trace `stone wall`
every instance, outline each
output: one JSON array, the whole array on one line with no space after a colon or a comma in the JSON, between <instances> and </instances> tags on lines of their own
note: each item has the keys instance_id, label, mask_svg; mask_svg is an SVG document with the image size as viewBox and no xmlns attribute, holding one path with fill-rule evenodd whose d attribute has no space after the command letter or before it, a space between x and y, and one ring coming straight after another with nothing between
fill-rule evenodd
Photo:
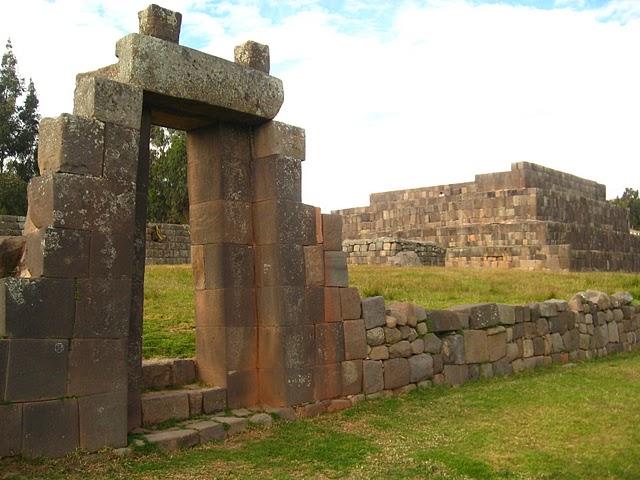
<instances>
[{"instance_id":1,"label":"stone wall","mask_svg":"<svg viewBox=\"0 0 640 480\"><path fill-rule=\"evenodd\" d=\"M167 224L148 224L146 232L146 264L191 264L191 242L190 238L189 225Z\"/></svg>"},{"instance_id":2,"label":"stone wall","mask_svg":"<svg viewBox=\"0 0 640 480\"><path fill-rule=\"evenodd\" d=\"M22 216L4 215L0 215L0 236L18 236L22 235L23 230L26 217Z\"/></svg>"},{"instance_id":3,"label":"stone wall","mask_svg":"<svg viewBox=\"0 0 640 480\"><path fill-rule=\"evenodd\" d=\"M446 250L430 242L419 242L386 237L386 238L347 240L343 241L343 250L347 255L347 263L352 264L386 264L400 266L444 266Z\"/></svg>"},{"instance_id":4,"label":"stone wall","mask_svg":"<svg viewBox=\"0 0 640 480\"><path fill-rule=\"evenodd\" d=\"M370 195L370 206L336 211L344 217L343 237L347 240L386 237L434 243L446 250L446 266L460 266L564 270L615 270L640 271L640 237L630 234L628 210L605 201L605 185L530 163L517 163L512 165L511 171L479 175L472 182L374 194Z\"/></svg>"}]
</instances>

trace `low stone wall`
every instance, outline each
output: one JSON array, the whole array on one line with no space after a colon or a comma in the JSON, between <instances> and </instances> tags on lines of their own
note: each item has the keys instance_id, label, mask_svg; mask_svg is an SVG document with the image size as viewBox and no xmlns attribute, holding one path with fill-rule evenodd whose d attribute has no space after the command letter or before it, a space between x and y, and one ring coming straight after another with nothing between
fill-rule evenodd
<instances>
[{"instance_id":1,"label":"low stone wall","mask_svg":"<svg viewBox=\"0 0 640 480\"><path fill-rule=\"evenodd\" d=\"M149 224L147 227L146 244L146 264L191 264L191 246L189 225L171 224Z\"/></svg>"},{"instance_id":2,"label":"low stone wall","mask_svg":"<svg viewBox=\"0 0 640 480\"><path fill-rule=\"evenodd\" d=\"M22 235L23 230L26 217L22 216L4 215L0 215L0 236L18 236Z\"/></svg>"},{"instance_id":3,"label":"low stone wall","mask_svg":"<svg viewBox=\"0 0 640 480\"><path fill-rule=\"evenodd\" d=\"M343 393L352 393L356 401L364 395L368 397L380 396L384 392L401 391L434 384L459 385L470 380L510 374L539 366L590 359L637 348L640 334L640 306L633 306L631 297L627 292L609 296L601 292L587 291L575 295L570 301L554 300L519 306L492 304L465 305L443 310L426 311L421 307L407 303L385 304L382 296L362 299L362 320L345 321L344 333L346 361L342 365ZM364 329L356 328L356 322L364 322ZM355 352L362 352L359 358Z\"/></svg>"},{"instance_id":4,"label":"low stone wall","mask_svg":"<svg viewBox=\"0 0 640 480\"><path fill-rule=\"evenodd\" d=\"M347 263L352 264L385 264L401 266L444 266L446 250L431 242L419 242L387 237L382 238L349 240L342 241L343 250L347 255Z\"/></svg>"}]
</instances>

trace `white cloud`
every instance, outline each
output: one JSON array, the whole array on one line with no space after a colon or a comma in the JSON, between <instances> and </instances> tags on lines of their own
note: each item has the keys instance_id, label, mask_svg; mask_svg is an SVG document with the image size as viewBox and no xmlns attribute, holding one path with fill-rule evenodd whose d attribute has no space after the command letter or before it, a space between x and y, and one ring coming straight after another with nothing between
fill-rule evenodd
<instances>
[{"instance_id":1,"label":"white cloud","mask_svg":"<svg viewBox=\"0 0 640 480\"><path fill-rule=\"evenodd\" d=\"M183 38L199 38L207 52L230 59L234 45L250 38L270 45L274 74L284 79L286 100L279 119L305 127L308 141L303 180L304 201L330 209L367 204L370 192L471 180L475 173L505 170L515 161L532 161L606 183L610 197L621 193L625 186L640 187L640 144L636 138L640 127L640 66L635 58L640 39L639 8L632 7L636 2L612 2L600 9L563 8L546 10L497 4L475 6L460 0L422 4L407 2L386 14L387 29L367 27L363 1L351 0L344 15L357 13L355 20L327 10L313 0L281 19L267 18L258 1L221 2L177 0L163 3L184 13ZM120 36L137 28L136 13L147 1L97 2L26 0L3 5L5 15L0 18L0 38L12 36L22 73L34 76L46 116L70 110L75 74L113 62L113 45Z\"/></svg>"}]
</instances>

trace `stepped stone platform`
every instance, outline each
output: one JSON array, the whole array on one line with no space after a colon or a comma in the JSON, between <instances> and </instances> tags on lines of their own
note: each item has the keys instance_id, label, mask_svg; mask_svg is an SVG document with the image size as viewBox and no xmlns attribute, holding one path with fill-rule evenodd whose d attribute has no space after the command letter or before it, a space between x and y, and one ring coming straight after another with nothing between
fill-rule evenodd
<instances>
[{"instance_id":1,"label":"stepped stone platform","mask_svg":"<svg viewBox=\"0 0 640 480\"><path fill-rule=\"evenodd\" d=\"M511 171L477 175L472 182L371 194L369 206L335 211L343 217L343 247L347 252L354 240L389 237L404 241L430 242L446 249L445 266L563 270L640 271L640 237L631 233L628 210L606 202L606 185L534 164L524 162L512 164ZM356 256L349 256L350 263L359 263Z\"/></svg>"}]
</instances>

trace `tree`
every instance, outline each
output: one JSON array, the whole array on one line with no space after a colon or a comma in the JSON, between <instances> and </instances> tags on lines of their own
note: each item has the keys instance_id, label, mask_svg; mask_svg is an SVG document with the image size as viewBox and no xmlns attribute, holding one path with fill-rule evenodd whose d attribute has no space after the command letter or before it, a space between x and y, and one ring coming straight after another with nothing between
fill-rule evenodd
<instances>
[{"instance_id":1,"label":"tree","mask_svg":"<svg viewBox=\"0 0 640 480\"><path fill-rule=\"evenodd\" d=\"M612 200L613 204L629 209L630 215L630 224L632 229L640 229L640 193L638 190L631 188L626 188L622 196Z\"/></svg>"},{"instance_id":2,"label":"tree","mask_svg":"<svg viewBox=\"0 0 640 480\"><path fill-rule=\"evenodd\" d=\"M8 39L5 52L0 63L0 171L4 172L8 169L25 181L38 174L37 159L37 139L39 119L38 108L39 103L34 83L30 80L26 90L24 86L24 80L18 76L17 60L13 53L13 48L10 40Z\"/></svg>"},{"instance_id":3,"label":"tree","mask_svg":"<svg viewBox=\"0 0 640 480\"><path fill-rule=\"evenodd\" d=\"M151 136L151 147L148 215L149 221L165 223L187 223L189 206L187 187L187 171L186 136L184 132L154 127Z\"/></svg>"}]
</instances>

